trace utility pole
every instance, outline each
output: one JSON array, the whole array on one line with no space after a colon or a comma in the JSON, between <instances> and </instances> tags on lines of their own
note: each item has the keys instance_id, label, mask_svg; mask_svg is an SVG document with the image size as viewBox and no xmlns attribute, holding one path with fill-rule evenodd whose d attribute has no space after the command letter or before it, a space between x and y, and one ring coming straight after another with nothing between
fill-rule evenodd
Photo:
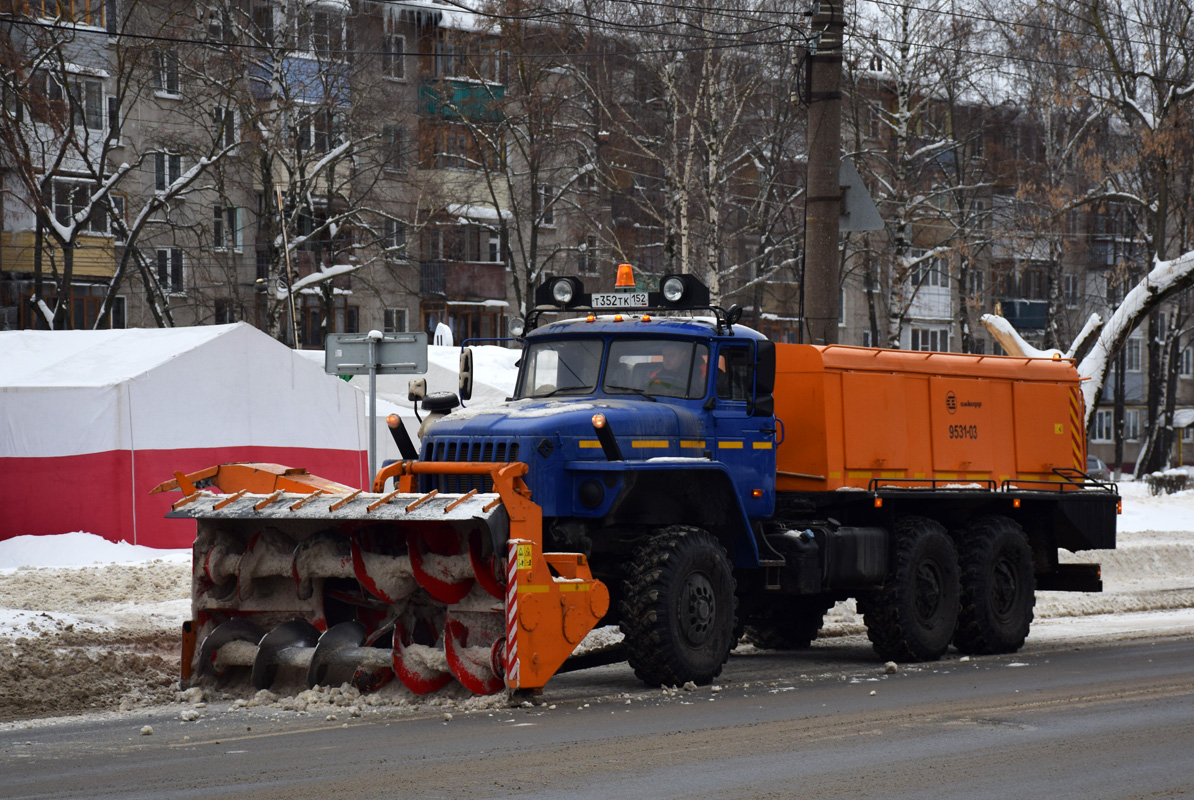
<instances>
[{"instance_id":1,"label":"utility pole","mask_svg":"<svg viewBox=\"0 0 1194 800\"><path fill-rule=\"evenodd\" d=\"M845 26L843 0L817 0L812 16L812 28L817 37L814 51L809 57L808 161L806 182L805 257L802 292L804 298L802 327L806 335L801 340L814 344L837 343L840 294L839 218L842 212L842 195L840 185L841 145L841 95L842 35Z\"/></svg>"}]
</instances>

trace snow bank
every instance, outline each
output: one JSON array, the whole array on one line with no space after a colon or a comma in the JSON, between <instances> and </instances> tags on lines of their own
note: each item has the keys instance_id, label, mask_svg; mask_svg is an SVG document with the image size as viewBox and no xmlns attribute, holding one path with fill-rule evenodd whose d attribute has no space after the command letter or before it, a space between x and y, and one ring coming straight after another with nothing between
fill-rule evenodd
<instances>
[{"instance_id":1,"label":"snow bank","mask_svg":"<svg viewBox=\"0 0 1194 800\"><path fill-rule=\"evenodd\" d=\"M191 549L164 550L135 545L125 542L112 542L86 532L73 532L54 535L18 536L0 542L0 572L9 571L24 567L81 567L102 564L128 564L158 560L174 563L189 564Z\"/></svg>"}]
</instances>

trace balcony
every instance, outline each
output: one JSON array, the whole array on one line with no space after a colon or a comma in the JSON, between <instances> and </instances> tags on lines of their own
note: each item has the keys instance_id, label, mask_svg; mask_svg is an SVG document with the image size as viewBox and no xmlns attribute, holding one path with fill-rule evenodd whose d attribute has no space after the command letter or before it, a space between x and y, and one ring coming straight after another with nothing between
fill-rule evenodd
<instances>
[{"instance_id":1,"label":"balcony","mask_svg":"<svg viewBox=\"0 0 1194 800\"><path fill-rule=\"evenodd\" d=\"M1047 324L1047 301L1043 300L1009 299L1001 299L1002 316L1019 331L1032 330L1044 330Z\"/></svg>"},{"instance_id":2,"label":"balcony","mask_svg":"<svg viewBox=\"0 0 1194 800\"><path fill-rule=\"evenodd\" d=\"M501 263L479 262L420 261L420 293L425 297L439 297L449 300L506 299L505 265Z\"/></svg>"},{"instance_id":3,"label":"balcony","mask_svg":"<svg viewBox=\"0 0 1194 800\"><path fill-rule=\"evenodd\" d=\"M495 107L504 96L504 85L444 78L423 83L419 88L419 110L424 114L446 118L465 119L484 122L495 122L501 119L501 112Z\"/></svg>"}]
</instances>

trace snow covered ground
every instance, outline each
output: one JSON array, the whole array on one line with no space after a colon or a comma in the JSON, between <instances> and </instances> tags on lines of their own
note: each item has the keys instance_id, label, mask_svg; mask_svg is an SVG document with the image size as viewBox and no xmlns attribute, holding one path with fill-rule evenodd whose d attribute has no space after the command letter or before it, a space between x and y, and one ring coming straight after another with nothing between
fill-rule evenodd
<instances>
[{"instance_id":1,"label":"snow covered ground","mask_svg":"<svg viewBox=\"0 0 1194 800\"><path fill-rule=\"evenodd\" d=\"M189 613L189 550L165 551L108 542L83 532L55 536L17 537L0 543L0 723L99 710L116 711L174 702L185 716L203 699L196 690L181 694L177 687L179 628ZM1194 491L1153 498L1143 484L1121 483L1124 500L1118 550L1076 554L1071 560L1102 562L1105 590L1101 595L1039 592L1034 626L1027 647L1056 641L1194 635ZM497 700L448 695L421 702L397 686L374 696L359 699L352 690L327 689L279 698L269 693L238 701L244 705L267 704L295 712L358 715L379 704L426 711L432 705L480 707ZM864 630L851 602L838 604L828 615L824 636L857 636ZM611 631L598 631L598 638L610 638Z\"/></svg>"}]
</instances>

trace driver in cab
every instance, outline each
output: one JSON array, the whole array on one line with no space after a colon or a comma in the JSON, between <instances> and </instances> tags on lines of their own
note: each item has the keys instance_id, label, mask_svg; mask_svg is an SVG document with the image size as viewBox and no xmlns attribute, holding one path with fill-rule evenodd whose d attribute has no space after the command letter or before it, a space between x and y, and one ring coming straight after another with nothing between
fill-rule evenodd
<instances>
[{"instance_id":1,"label":"driver in cab","mask_svg":"<svg viewBox=\"0 0 1194 800\"><path fill-rule=\"evenodd\" d=\"M647 393L678 397L684 397L687 393L691 369L692 345L676 342L664 344L662 351L662 361L658 369L651 373L647 388Z\"/></svg>"}]
</instances>

